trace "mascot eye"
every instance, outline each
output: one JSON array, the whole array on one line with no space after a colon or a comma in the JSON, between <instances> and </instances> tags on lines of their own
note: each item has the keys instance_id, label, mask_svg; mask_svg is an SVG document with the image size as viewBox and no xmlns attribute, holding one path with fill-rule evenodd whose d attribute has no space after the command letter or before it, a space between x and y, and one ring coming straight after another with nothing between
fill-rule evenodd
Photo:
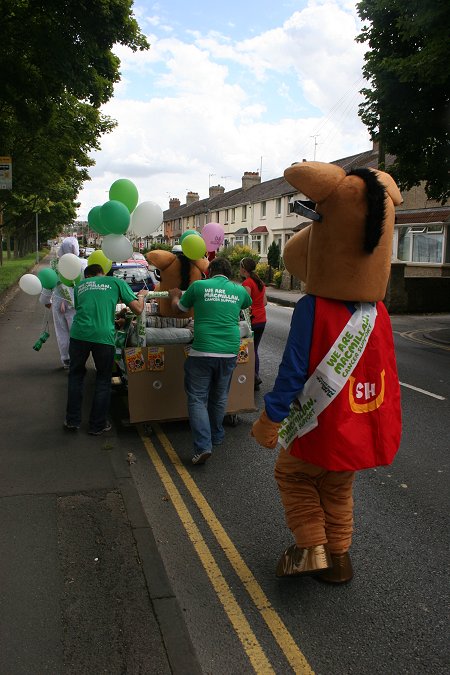
<instances>
[{"instance_id":1,"label":"mascot eye","mask_svg":"<svg viewBox=\"0 0 450 675\"><path fill-rule=\"evenodd\" d=\"M291 201L293 210L296 214L301 215L309 219L320 222L322 220L322 216L315 211L316 204L309 200L296 200L292 202Z\"/></svg>"},{"instance_id":2,"label":"mascot eye","mask_svg":"<svg viewBox=\"0 0 450 675\"><path fill-rule=\"evenodd\" d=\"M207 275L203 272L201 272L201 277L202 279L206 279L207 277Z\"/></svg>"},{"instance_id":3,"label":"mascot eye","mask_svg":"<svg viewBox=\"0 0 450 675\"><path fill-rule=\"evenodd\" d=\"M161 276L160 271L159 269L155 269L154 272L155 278L159 281L161 280Z\"/></svg>"}]
</instances>

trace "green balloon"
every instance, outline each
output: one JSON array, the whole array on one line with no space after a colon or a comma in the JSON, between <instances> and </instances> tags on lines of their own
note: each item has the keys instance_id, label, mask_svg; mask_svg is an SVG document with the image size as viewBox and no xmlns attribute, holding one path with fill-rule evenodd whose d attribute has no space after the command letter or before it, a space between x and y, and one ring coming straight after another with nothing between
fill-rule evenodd
<instances>
[{"instance_id":1,"label":"green balloon","mask_svg":"<svg viewBox=\"0 0 450 675\"><path fill-rule=\"evenodd\" d=\"M50 267L40 270L37 274L37 276L41 282L43 288L48 289L53 289L57 285L58 281L58 274Z\"/></svg>"},{"instance_id":2,"label":"green balloon","mask_svg":"<svg viewBox=\"0 0 450 675\"><path fill-rule=\"evenodd\" d=\"M109 195L110 200L115 200L121 202L126 206L130 213L136 208L139 197L137 188L129 179L118 179L110 186Z\"/></svg>"},{"instance_id":3,"label":"green balloon","mask_svg":"<svg viewBox=\"0 0 450 675\"><path fill-rule=\"evenodd\" d=\"M189 234L183 241L181 245L184 255L188 258L193 260L197 260L201 258L205 255L206 251L206 245L202 237L195 234Z\"/></svg>"},{"instance_id":4,"label":"green balloon","mask_svg":"<svg viewBox=\"0 0 450 675\"><path fill-rule=\"evenodd\" d=\"M108 234L108 232L102 225L100 221L100 212L101 206L97 205L90 210L88 214L88 224L91 229L99 234L104 235Z\"/></svg>"},{"instance_id":5,"label":"green balloon","mask_svg":"<svg viewBox=\"0 0 450 675\"><path fill-rule=\"evenodd\" d=\"M196 235L201 236L200 233L195 230L191 229L187 229L182 235L180 239L180 245L188 235Z\"/></svg>"},{"instance_id":6,"label":"green balloon","mask_svg":"<svg viewBox=\"0 0 450 675\"><path fill-rule=\"evenodd\" d=\"M99 264L102 268L106 276L112 266L112 261L104 254L102 250L97 250L92 253L88 258L88 265Z\"/></svg>"},{"instance_id":7,"label":"green balloon","mask_svg":"<svg viewBox=\"0 0 450 675\"><path fill-rule=\"evenodd\" d=\"M122 202L115 200L110 200L100 207L100 223L103 228L107 229L107 234L123 235L127 230L130 223L130 213L127 207Z\"/></svg>"},{"instance_id":8,"label":"green balloon","mask_svg":"<svg viewBox=\"0 0 450 675\"><path fill-rule=\"evenodd\" d=\"M83 274L80 274L76 279L72 280L67 279L64 277L59 273L58 274L60 282L69 287L72 287L79 283L83 278Z\"/></svg>"}]
</instances>

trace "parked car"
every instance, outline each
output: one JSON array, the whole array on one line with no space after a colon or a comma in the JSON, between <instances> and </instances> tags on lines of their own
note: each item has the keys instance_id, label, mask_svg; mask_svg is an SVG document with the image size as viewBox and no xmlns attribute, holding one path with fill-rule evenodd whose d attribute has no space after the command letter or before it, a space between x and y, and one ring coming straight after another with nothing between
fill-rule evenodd
<instances>
[{"instance_id":1,"label":"parked car","mask_svg":"<svg viewBox=\"0 0 450 675\"><path fill-rule=\"evenodd\" d=\"M133 291L137 292L143 289L153 290L157 280L153 271L149 269L138 261L131 262L127 261L119 263L113 262L111 270L109 274L122 279L128 283Z\"/></svg>"}]
</instances>

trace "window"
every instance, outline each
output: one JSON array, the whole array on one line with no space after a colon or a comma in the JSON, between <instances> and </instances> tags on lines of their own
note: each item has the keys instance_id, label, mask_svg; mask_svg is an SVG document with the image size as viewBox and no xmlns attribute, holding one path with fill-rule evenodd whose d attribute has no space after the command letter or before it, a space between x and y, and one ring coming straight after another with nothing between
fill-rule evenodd
<instances>
[{"instance_id":1,"label":"window","mask_svg":"<svg viewBox=\"0 0 450 675\"><path fill-rule=\"evenodd\" d=\"M242 221L246 221L247 217L247 205L243 205L242 208Z\"/></svg>"},{"instance_id":2,"label":"window","mask_svg":"<svg viewBox=\"0 0 450 675\"><path fill-rule=\"evenodd\" d=\"M262 201L264 202L261 202L261 218L265 218L266 216L266 201Z\"/></svg>"},{"instance_id":3,"label":"window","mask_svg":"<svg viewBox=\"0 0 450 675\"><path fill-rule=\"evenodd\" d=\"M275 211L275 215L277 216L281 216L281 208L282 200L281 198L277 198L276 200Z\"/></svg>"},{"instance_id":4,"label":"window","mask_svg":"<svg viewBox=\"0 0 450 675\"><path fill-rule=\"evenodd\" d=\"M200 218L198 214L196 217L195 215L195 227L197 230L200 226Z\"/></svg>"},{"instance_id":5,"label":"window","mask_svg":"<svg viewBox=\"0 0 450 675\"><path fill-rule=\"evenodd\" d=\"M234 223L235 221L235 208L232 208L231 211L231 222Z\"/></svg>"},{"instance_id":6,"label":"window","mask_svg":"<svg viewBox=\"0 0 450 675\"><path fill-rule=\"evenodd\" d=\"M261 239L262 239L261 235L253 235L252 238L251 248L259 254L261 254Z\"/></svg>"},{"instance_id":7,"label":"window","mask_svg":"<svg viewBox=\"0 0 450 675\"><path fill-rule=\"evenodd\" d=\"M219 211L216 211L215 214L215 222L219 223Z\"/></svg>"},{"instance_id":8,"label":"window","mask_svg":"<svg viewBox=\"0 0 450 675\"><path fill-rule=\"evenodd\" d=\"M235 237L235 241L234 243L235 245L244 246L245 244L245 237L241 235L239 235Z\"/></svg>"},{"instance_id":9,"label":"window","mask_svg":"<svg viewBox=\"0 0 450 675\"><path fill-rule=\"evenodd\" d=\"M225 223L226 225L229 221L229 211L227 208L225 211Z\"/></svg>"},{"instance_id":10,"label":"window","mask_svg":"<svg viewBox=\"0 0 450 675\"><path fill-rule=\"evenodd\" d=\"M288 214L290 214L294 213L294 203L290 201L288 203Z\"/></svg>"},{"instance_id":11,"label":"window","mask_svg":"<svg viewBox=\"0 0 450 675\"><path fill-rule=\"evenodd\" d=\"M408 262L427 263L441 264L443 261L443 226L439 225L417 225L413 226L402 226L398 228L398 236L397 255L398 259Z\"/></svg>"}]
</instances>

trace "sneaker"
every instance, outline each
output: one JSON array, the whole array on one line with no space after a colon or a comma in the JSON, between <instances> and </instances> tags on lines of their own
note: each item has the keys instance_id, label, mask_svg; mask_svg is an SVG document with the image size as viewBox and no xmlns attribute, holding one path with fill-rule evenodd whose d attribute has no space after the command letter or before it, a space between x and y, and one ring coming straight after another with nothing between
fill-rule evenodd
<instances>
[{"instance_id":1,"label":"sneaker","mask_svg":"<svg viewBox=\"0 0 450 675\"><path fill-rule=\"evenodd\" d=\"M100 430L97 431L91 430L88 432L90 435L101 435L105 432L109 432L112 428L112 425L108 422L107 422L104 428Z\"/></svg>"},{"instance_id":2,"label":"sneaker","mask_svg":"<svg viewBox=\"0 0 450 675\"><path fill-rule=\"evenodd\" d=\"M195 454L192 459L192 464L197 465L204 464L211 456L211 451L206 451L206 452Z\"/></svg>"},{"instance_id":3,"label":"sneaker","mask_svg":"<svg viewBox=\"0 0 450 675\"><path fill-rule=\"evenodd\" d=\"M63 363L63 368L67 370L70 368L70 360L64 360Z\"/></svg>"},{"instance_id":4,"label":"sneaker","mask_svg":"<svg viewBox=\"0 0 450 675\"><path fill-rule=\"evenodd\" d=\"M65 430L72 431L77 431L80 427L76 425L73 425L66 422L65 420L63 426Z\"/></svg>"}]
</instances>

